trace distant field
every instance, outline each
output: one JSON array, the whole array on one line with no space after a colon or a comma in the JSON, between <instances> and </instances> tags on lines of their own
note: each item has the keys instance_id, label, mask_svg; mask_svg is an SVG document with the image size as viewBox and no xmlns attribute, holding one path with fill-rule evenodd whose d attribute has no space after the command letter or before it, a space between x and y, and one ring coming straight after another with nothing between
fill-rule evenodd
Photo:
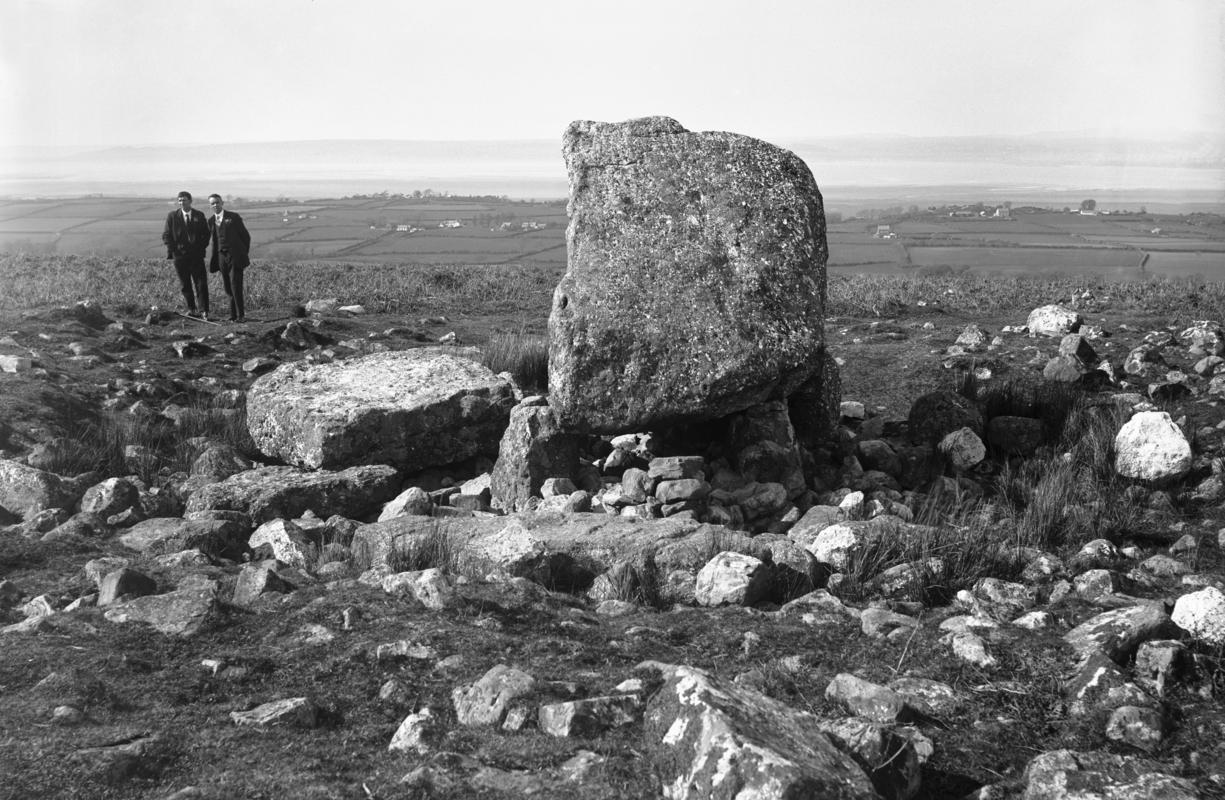
<instances>
[{"instance_id":1,"label":"distant field","mask_svg":"<svg viewBox=\"0 0 1225 800\"><path fill-rule=\"evenodd\" d=\"M830 246L830 258L828 263L832 266L849 266L873 264L888 264L901 265L905 263L905 249L899 244L886 242L882 243L856 241L846 238L840 239L831 237Z\"/></svg>"},{"instance_id":2,"label":"distant field","mask_svg":"<svg viewBox=\"0 0 1225 800\"><path fill-rule=\"evenodd\" d=\"M298 203L229 201L226 208L241 213L253 235L255 260L343 259L347 262L469 264L525 263L553 267L564 263L565 204L561 201L544 202L514 201L491 198L436 198L368 197ZM0 252L27 252L66 255L98 255L155 258L165 252L160 238L166 214L175 206L167 200L86 198L75 200L0 200ZM460 227L438 227L443 221L458 220ZM413 232L397 230L398 225L413 228ZM195 205L207 211L202 198Z\"/></svg>"},{"instance_id":3,"label":"distant field","mask_svg":"<svg viewBox=\"0 0 1225 800\"><path fill-rule=\"evenodd\" d=\"M1139 267L1142 256L1137 250L1117 249L1033 247L954 247L924 246L907 248L912 264L917 266L945 264L990 270L998 269L1069 272L1083 271L1094 272L1116 268Z\"/></svg>"},{"instance_id":4,"label":"distant field","mask_svg":"<svg viewBox=\"0 0 1225 800\"><path fill-rule=\"evenodd\" d=\"M1152 215L1084 215L1051 211L1018 212L1013 219L924 215L897 220L848 220L829 225L830 268L842 273L896 274L911 271L926 274L943 270L1011 275L1084 274L1105 280L1132 280L1155 276L1182 277L1195 276L1214 281L1225 280L1225 222L1219 217L1191 217ZM886 225L893 238L877 238L879 225Z\"/></svg>"},{"instance_id":5,"label":"distant field","mask_svg":"<svg viewBox=\"0 0 1225 800\"><path fill-rule=\"evenodd\" d=\"M17 219L0 221L0 233L41 233L56 232L94 221L94 218L77 216L66 218L54 216L40 217L27 217Z\"/></svg>"},{"instance_id":6,"label":"distant field","mask_svg":"<svg viewBox=\"0 0 1225 800\"><path fill-rule=\"evenodd\" d=\"M1147 273L1172 276L1199 276L1207 280L1218 281L1225 280L1225 253L1169 252L1152 252L1144 267Z\"/></svg>"},{"instance_id":7,"label":"distant field","mask_svg":"<svg viewBox=\"0 0 1225 800\"><path fill-rule=\"evenodd\" d=\"M929 274L945 271L1009 275L1065 273L1117 280L1164 276L1225 280L1225 223L1220 216L1139 214L1086 215L1045 210L1016 212L1011 219L919 213L888 219L852 219L829 224L830 270L840 274ZM373 196L300 202L230 200L226 207L243 215L253 235L255 261L335 261L344 263L450 265L525 265L554 269L565 266L565 201L516 201L494 198ZM0 252L147 258L162 258L161 229L172 202L156 199L91 197L72 200L0 200ZM889 225L890 238L875 237L879 225ZM458 220L460 227L439 227L443 221Z\"/></svg>"}]
</instances>

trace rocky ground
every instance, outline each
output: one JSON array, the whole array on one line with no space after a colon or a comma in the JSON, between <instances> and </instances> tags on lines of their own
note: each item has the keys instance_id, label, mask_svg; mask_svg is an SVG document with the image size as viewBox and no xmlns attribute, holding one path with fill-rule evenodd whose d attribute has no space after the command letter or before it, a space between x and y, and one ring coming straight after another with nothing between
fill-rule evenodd
<instances>
[{"instance_id":1,"label":"rocky ground","mask_svg":"<svg viewBox=\"0 0 1225 800\"><path fill-rule=\"evenodd\" d=\"M511 515L490 511L491 456L409 474L386 465L304 470L255 453L238 432L250 382L283 362L318 362L444 342L458 351L504 321L382 318L324 307L318 313L219 326L167 315L125 320L89 305L31 311L0 325L0 731L1 797L258 798L540 797L1169 798L1225 796L1225 669L1225 506L1220 325L1118 313L1078 297L1085 336L1028 335L1029 308L1003 319L971 320L938 311L898 320L827 320L826 339L840 366L843 399L829 445L806 452L798 487L783 476L733 474L717 451L681 452L644 434L584 445L584 480L533 486L541 496ZM1135 483L1125 495L1136 522L1110 538L1071 537L1064 549L1018 551L1023 563L1011 579L976 581L959 593L941 564L901 565L870 580L850 579L856 555L887 539L932 535L940 559L939 527L912 514L938 490L975 500L1023 461L1051 455L1049 444L1024 443L952 400L917 406L918 398L953 387L955 375L975 374L978 385L1085 385L1105 405L1171 420L1116 445ZM104 408L144 438L116 443L124 469L78 474L63 470L91 440L84 421ZM979 530L1006 545L1011 532L989 514ZM960 421L927 442L916 432ZM943 434L969 427L975 436L946 442Z\"/></svg>"}]
</instances>

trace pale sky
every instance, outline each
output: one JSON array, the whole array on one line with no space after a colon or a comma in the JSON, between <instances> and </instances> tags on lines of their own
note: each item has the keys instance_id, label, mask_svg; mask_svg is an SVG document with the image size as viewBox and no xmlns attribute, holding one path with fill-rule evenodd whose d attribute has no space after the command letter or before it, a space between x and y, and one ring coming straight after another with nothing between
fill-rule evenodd
<instances>
[{"instance_id":1,"label":"pale sky","mask_svg":"<svg viewBox=\"0 0 1225 800\"><path fill-rule=\"evenodd\" d=\"M184 0L0 0L0 145L122 145L334 139L557 139L572 119L619 120L653 114L671 115L691 130L728 130L769 139L868 134L945 135L1083 131L1104 135L1225 131L1225 3L1220 0L1030 0L1002 3L985 0L524 0Z\"/></svg>"}]
</instances>

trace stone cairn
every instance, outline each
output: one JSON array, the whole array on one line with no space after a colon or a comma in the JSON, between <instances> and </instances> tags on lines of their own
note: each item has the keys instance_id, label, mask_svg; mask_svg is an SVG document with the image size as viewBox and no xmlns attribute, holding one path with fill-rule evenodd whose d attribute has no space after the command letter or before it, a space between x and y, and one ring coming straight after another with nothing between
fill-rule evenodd
<instances>
[{"instance_id":1,"label":"stone cairn","mask_svg":"<svg viewBox=\"0 0 1225 800\"><path fill-rule=\"evenodd\" d=\"M512 511L535 507L546 479L560 479L589 494L596 509L639 517L681 516L761 532L790 514L794 523L808 493L801 446L826 440L836 424L839 398L836 366L826 353L823 336L827 249L822 198L807 166L794 154L761 141L729 133L692 133L670 118L654 117L620 123L574 122L565 134L563 150L570 182L567 272L555 291L549 323L549 396L525 399L512 414L493 476L491 498L494 507ZM575 502L552 495L544 506Z\"/></svg>"}]
</instances>

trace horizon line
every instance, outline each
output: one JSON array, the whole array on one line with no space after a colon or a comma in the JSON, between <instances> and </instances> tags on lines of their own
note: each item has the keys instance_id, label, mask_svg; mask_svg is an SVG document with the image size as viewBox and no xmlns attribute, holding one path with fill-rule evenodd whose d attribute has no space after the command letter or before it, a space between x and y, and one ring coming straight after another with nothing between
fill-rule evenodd
<instances>
[{"instance_id":1,"label":"horizon line","mask_svg":"<svg viewBox=\"0 0 1225 800\"><path fill-rule=\"evenodd\" d=\"M936 140L1066 138L1106 141L1159 141L1185 138L1220 137L1225 141L1225 132L1206 128L1191 130L1150 130L1131 133L1087 130L1048 130L1044 131L925 134L886 132L779 134L739 134L766 141L841 141L858 139L869 140ZM259 145L350 143L492 144L497 143L560 143L561 137L530 137L458 138L328 137L302 139L288 138L249 139L220 142L212 141L141 142L137 143L20 143L0 145L0 151L76 149L92 150L205 147ZM735 131L696 131L692 133L719 132L739 133Z\"/></svg>"}]
</instances>

